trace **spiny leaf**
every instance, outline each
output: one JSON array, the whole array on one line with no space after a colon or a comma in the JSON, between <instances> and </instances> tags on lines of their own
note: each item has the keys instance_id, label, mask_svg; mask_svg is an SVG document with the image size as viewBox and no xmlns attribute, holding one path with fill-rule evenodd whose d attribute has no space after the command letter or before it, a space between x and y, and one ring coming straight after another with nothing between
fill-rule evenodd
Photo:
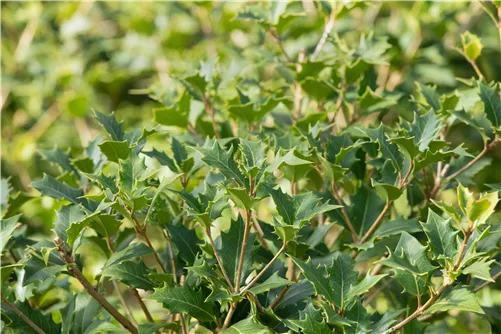
<instances>
[{"instance_id":1,"label":"spiny leaf","mask_svg":"<svg viewBox=\"0 0 501 334\"><path fill-rule=\"evenodd\" d=\"M479 82L480 97L484 105L486 115L489 120L494 127L499 129L501 126L501 98L499 94L499 89L497 84L491 85L487 85L481 82Z\"/></svg>"},{"instance_id":2,"label":"spiny leaf","mask_svg":"<svg viewBox=\"0 0 501 334\"><path fill-rule=\"evenodd\" d=\"M186 284L184 286L178 287L173 287L165 286L161 288L155 289L155 291L148 299L155 300L162 304L172 313L186 313L200 321L212 321L216 319L216 314L212 303L208 303L204 302L205 298L200 290L198 291Z\"/></svg>"},{"instance_id":3,"label":"spiny leaf","mask_svg":"<svg viewBox=\"0 0 501 334\"><path fill-rule=\"evenodd\" d=\"M110 135L113 140L120 142L124 141L124 137L125 133L123 131L121 122L117 121L113 113L110 115L106 115L98 111L95 111L95 116L97 120Z\"/></svg>"},{"instance_id":4,"label":"spiny leaf","mask_svg":"<svg viewBox=\"0 0 501 334\"><path fill-rule=\"evenodd\" d=\"M435 259L445 259L453 260L457 252L457 243L456 239L457 231L453 230L450 224L450 219L444 219L430 209L429 208L427 222L421 224L429 240L430 246L433 252Z\"/></svg>"}]
</instances>

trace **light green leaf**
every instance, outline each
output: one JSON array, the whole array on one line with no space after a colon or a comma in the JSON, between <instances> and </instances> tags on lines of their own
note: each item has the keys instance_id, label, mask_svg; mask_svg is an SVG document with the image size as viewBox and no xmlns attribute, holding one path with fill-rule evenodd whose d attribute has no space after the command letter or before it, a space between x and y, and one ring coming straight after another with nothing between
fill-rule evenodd
<instances>
[{"instance_id":1,"label":"light green leaf","mask_svg":"<svg viewBox=\"0 0 501 334\"><path fill-rule=\"evenodd\" d=\"M153 250L142 243L133 243L122 250L115 253L107 260L103 266L103 271L112 266L127 261L140 257L144 255L150 254L154 252Z\"/></svg>"},{"instance_id":2,"label":"light green leaf","mask_svg":"<svg viewBox=\"0 0 501 334\"><path fill-rule=\"evenodd\" d=\"M289 284L292 284L292 282L279 276L277 272L274 272L268 279L261 283L260 283L253 287L247 290L255 295L256 295L270 291L271 289L275 289Z\"/></svg>"},{"instance_id":3,"label":"light green leaf","mask_svg":"<svg viewBox=\"0 0 501 334\"><path fill-rule=\"evenodd\" d=\"M255 316L250 317L245 319L238 322L220 333L225 334L243 334L247 333L258 334L271 334L275 333L272 330L256 321Z\"/></svg>"},{"instance_id":4,"label":"light green leaf","mask_svg":"<svg viewBox=\"0 0 501 334\"><path fill-rule=\"evenodd\" d=\"M126 160L129 155L131 151L128 143L125 139L124 141L105 141L99 144L98 145L101 151L107 158L110 161L117 163L121 160Z\"/></svg>"},{"instance_id":5,"label":"light green leaf","mask_svg":"<svg viewBox=\"0 0 501 334\"><path fill-rule=\"evenodd\" d=\"M0 253L3 253L3 251L5 247L10 239L14 231L17 226L18 221L21 216L21 214L5 219L1 219L0 244Z\"/></svg>"},{"instance_id":6,"label":"light green leaf","mask_svg":"<svg viewBox=\"0 0 501 334\"><path fill-rule=\"evenodd\" d=\"M462 272L464 274L469 274L473 277L487 281L494 282L490 274L490 265L496 261L494 260L490 260L487 258L483 258L479 260L477 260L470 265L463 269Z\"/></svg>"},{"instance_id":7,"label":"light green leaf","mask_svg":"<svg viewBox=\"0 0 501 334\"><path fill-rule=\"evenodd\" d=\"M436 312L442 312L452 310L456 310L484 314L484 312L480 306L476 297L467 287L455 287L447 292L441 296L439 300L434 303L423 315L432 314Z\"/></svg>"}]
</instances>

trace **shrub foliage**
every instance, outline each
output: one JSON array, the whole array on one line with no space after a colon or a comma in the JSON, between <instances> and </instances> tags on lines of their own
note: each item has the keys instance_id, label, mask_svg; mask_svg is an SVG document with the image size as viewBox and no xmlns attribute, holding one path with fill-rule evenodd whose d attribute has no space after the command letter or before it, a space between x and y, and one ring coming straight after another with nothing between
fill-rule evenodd
<instances>
[{"instance_id":1,"label":"shrub foliage","mask_svg":"<svg viewBox=\"0 0 501 334\"><path fill-rule=\"evenodd\" d=\"M156 103L153 127L125 126L115 113L93 110L95 124L102 132L80 148L65 149L64 142L39 153L53 168L31 184L31 190L16 193L5 179L2 183L2 317L5 327L16 333L92 333L128 331L132 333L275 333L421 333L428 327L451 331L451 314L469 313L477 326L501 331L499 313L499 255L501 235L497 211L501 178L478 178L483 169L499 174L499 162L493 161L501 134L500 82L488 80L476 63L483 51L481 38L468 31L456 41L456 53L476 77L458 80L456 91L418 80L411 88L395 89L388 74L392 66L410 66L394 62L395 43L370 33L343 40L335 25L355 19L351 16L372 11L375 5L360 3L314 3L313 8L326 24L311 25L300 4L271 3L243 7L235 21L256 28L254 38L274 41L255 53L245 53L246 65L236 83L229 84L233 71L227 59L208 58L192 73L172 74L169 90L156 83L147 92ZM50 234L37 231L24 215L27 202L56 209ZM480 7L501 27L500 4L484 3ZM308 47L295 49L287 42L308 34L319 37Z\"/></svg>"}]
</instances>

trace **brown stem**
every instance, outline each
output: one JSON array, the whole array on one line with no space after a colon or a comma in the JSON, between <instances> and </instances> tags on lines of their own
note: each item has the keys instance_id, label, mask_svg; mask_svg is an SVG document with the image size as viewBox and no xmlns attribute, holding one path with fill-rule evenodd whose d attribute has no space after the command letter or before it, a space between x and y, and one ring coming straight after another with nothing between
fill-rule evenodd
<instances>
[{"instance_id":1,"label":"brown stem","mask_svg":"<svg viewBox=\"0 0 501 334\"><path fill-rule=\"evenodd\" d=\"M431 296L425 304L420 307L417 308L416 311L409 316L401 322L396 325L392 327L388 330L388 333L392 333L401 328L405 326L424 312L434 303L447 287L451 282L450 280L446 279L445 278L444 282L437 292L432 294Z\"/></svg>"},{"instance_id":2,"label":"brown stem","mask_svg":"<svg viewBox=\"0 0 501 334\"><path fill-rule=\"evenodd\" d=\"M491 281L487 281L482 284L476 287L473 291L476 292L482 289L492 283L494 283ZM491 277L495 282L500 276L501 278L501 271L498 272L498 273Z\"/></svg>"},{"instance_id":3,"label":"brown stem","mask_svg":"<svg viewBox=\"0 0 501 334\"><path fill-rule=\"evenodd\" d=\"M450 175L446 178L447 182L455 178L467 170L471 167L477 162L491 149L496 146L496 144L500 141L500 137L496 136L489 144L485 143L484 145L484 149L473 159L470 162L454 173Z\"/></svg>"},{"instance_id":4,"label":"brown stem","mask_svg":"<svg viewBox=\"0 0 501 334\"><path fill-rule=\"evenodd\" d=\"M253 222L254 228L256 229L257 233L257 237L264 249L269 250L269 246L265 238L264 237L264 232L261 227L257 218L258 217L254 217Z\"/></svg>"},{"instance_id":5,"label":"brown stem","mask_svg":"<svg viewBox=\"0 0 501 334\"><path fill-rule=\"evenodd\" d=\"M288 55L284 47L281 39L274 28L273 27L270 31L271 36L274 38L278 45L282 54L283 54L287 61L291 63L293 62L292 58Z\"/></svg>"},{"instance_id":6,"label":"brown stem","mask_svg":"<svg viewBox=\"0 0 501 334\"><path fill-rule=\"evenodd\" d=\"M176 284L177 282L177 272L175 258L174 253L173 246L170 235L169 231L166 228L164 231L164 235L167 241L168 246L170 254L170 258L172 269L173 275L173 279Z\"/></svg>"},{"instance_id":7,"label":"brown stem","mask_svg":"<svg viewBox=\"0 0 501 334\"><path fill-rule=\"evenodd\" d=\"M279 294L273 301L269 306L268 309L274 309L284 297L292 285L290 284L286 286L285 286Z\"/></svg>"},{"instance_id":8,"label":"brown stem","mask_svg":"<svg viewBox=\"0 0 501 334\"><path fill-rule=\"evenodd\" d=\"M132 333L137 334L138 332L137 328L114 307L100 294L97 291L94 287L85 277L80 270L76 264L73 256L66 248L63 241L60 238L56 237L54 241L60 254L62 258L68 265L68 272L79 281L87 292L99 303L105 308L107 312L115 318L121 325Z\"/></svg>"},{"instance_id":9,"label":"brown stem","mask_svg":"<svg viewBox=\"0 0 501 334\"><path fill-rule=\"evenodd\" d=\"M141 235L147 244L153 251L153 255L154 255L156 261L160 267L163 273L166 273L166 269L159 256L157 252L153 246L146 232L146 225L142 226L132 210L130 208L129 210L130 216L132 217L136 232Z\"/></svg>"},{"instance_id":10,"label":"brown stem","mask_svg":"<svg viewBox=\"0 0 501 334\"><path fill-rule=\"evenodd\" d=\"M274 262L280 255L285 249L287 246L287 242L283 242L285 243L283 245L275 255L268 263L253 279L253 280L242 289L239 294L241 295L247 290L253 286L257 281L271 266Z\"/></svg>"},{"instance_id":11,"label":"brown stem","mask_svg":"<svg viewBox=\"0 0 501 334\"><path fill-rule=\"evenodd\" d=\"M206 228L206 234L209 240L214 253L214 255L223 275L225 278L231 290L232 291L236 291L235 290L231 281L225 270L221 260L218 253L211 235L210 227L208 225Z\"/></svg>"},{"instance_id":12,"label":"brown stem","mask_svg":"<svg viewBox=\"0 0 501 334\"><path fill-rule=\"evenodd\" d=\"M217 122L216 124L214 113L214 109L210 102L210 101L209 97L205 96L203 97L203 101L206 113L208 114L211 120L212 125L216 138L221 138L221 136L217 127Z\"/></svg>"},{"instance_id":13,"label":"brown stem","mask_svg":"<svg viewBox=\"0 0 501 334\"><path fill-rule=\"evenodd\" d=\"M337 190L336 183L332 181L332 191L334 196L338 203L341 207L341 210L344 217L347 225L352 235L352 238L354 242L358 242L359 237L353 226L345 208L345 206Z\"/></svg>"},{"instance_id":14,"label":"brown stem","mask_svg":"<svg viewBox=\"0 0 501 334\"><path fill-rule=\"evenodd\" d=\"M470 228L469 226L468 230L463 232L464 234L463 242L462 243L459 251L457 257L456 261L454 265L454 270L456 270L459 268L464 252L466 248L467 243L472 232L471 226Z\"/></svg>"},{"instance_id":15,"label":"brown stem","mask_svg":"<svg viewBox=\"0 0 501 334\"><path fill-rule=\"evenodd\" d=\"M247 210L246 213L246 220L245 224L244 233L239 260L235 284L235 292L239 292L241 282L241 278L243 269L243 266L245 255L247 244L249 230L251 217L251 210Z\"/></svg>"},{"instance_id":16,"label":"brown stem","mask_svg":"<svg viewBox=\"0 0 501 334\"><path fill-rule=\"evenodd\" d=\"M368 240L378 227L379 225L382 221L384 217L384 216L389 209L393 203L393 201L388 201L385 206L376 220L359 242L359 243L363 243ZM414 160L411 160L411 162L408 170L405 176L400 180L398 188L400 191L410 183L412 179L411 175L413 170L414 170Z\"/></svg>"},{"instance_id":17,"label":"brown stem","mask_svg":"<svg viewBox=\"0 0 501 334\"><path fill-rule=\"evenodd\" d=\"M359 241L359 243L363 243L368 240L375 231L379 226L379 225L382 221L386 213L392 205L393 201L388 201L381 212L367 232L365 234Z\"/></svg>"},{"instance_id":18,"label":"brown stem","mask_svg":"<svg viewBox=\"0 0 501 334\"><path fill-rule=\"evenodd\" d=\"M138 290L135 288L131 288L131 291L135 297L138 301L141 308L146 317L149 322L154 323L154 320L152 316L144 302L139 294ZM160 333L158 330L156 333Z\"/></svg>"},{"instance_id":19,"label":"brown stem","mask_svg":"<svg viewBox=\"0 0 501 334\"><path fill-rule=\"evenodd\" d=\"M13 311L25 322L37 332L37 333L42 334L46 334L45 332L32 321L21 311L13 304L2 295L1 298L2 303L6 305Z\"/></svg>"},{"instance_id":20,"label":"brown stem","mask_svg":"<svg viewBox=\"0 0 501 334\"><path fill-rule=\"evenodd\" d=\"M137 327L139 325L138 324L133 315L128 305L127 304L121 291L117 280L112 280L112 283L116 291L120 301L132 324Z\"/></svg>"},{"instance_id":21,"label":"brown stem","mask_svg":"<svg viewBox=\"0 0 501 334\"><path fill-rule=\"evenodd\" d=\"M232 316L236 309L236 303L232 303L225 319L223 325L222 330L225 330L230 324Z\"/></svg>"}]
</instances>

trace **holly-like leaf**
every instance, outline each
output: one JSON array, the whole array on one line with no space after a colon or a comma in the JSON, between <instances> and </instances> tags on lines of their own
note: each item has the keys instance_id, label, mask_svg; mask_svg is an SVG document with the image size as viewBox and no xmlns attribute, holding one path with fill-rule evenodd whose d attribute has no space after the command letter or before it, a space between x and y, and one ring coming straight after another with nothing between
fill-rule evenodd
<instances>
[{"instance_id":1,"label":"holly-like leaf","mask_svg":"<svg viewBox=\"0 0 501 334\"><path fill-rule=\"evenodd\" d=\"M113 141L122 142L125 138L125 134L122 129L122 123L117 121L113 113L110 115L106 115L98 111L95 111L95 116L97 120L110 135Z\"/></svg>"},{"instance_id":2,"label":"holly-like leaf","mask_svg":"<svg viewBox=\"0 0 501 334\"><path fill-rule=\"evenodd\" d=\"M462 273L466 274L470 274L473 278L474 277L487 281L494 282L490 274L490 265L494 262L496 261L492 260L488 260L488 258L483 258L479 260L477 260L462 270Z\"/></svg>"},{"instance_id":3,"label":"holly-like leaf","mask_svg":"<svg viewBox=\"0 0 501 334\"><path fill-rule=\"evenodd\" d=\"M229 229L221 234L220 238L221 240L221 246L218 250L219 255L223 264L225 270L231 280L235 281L237 275L239 264L240 255L242 251L242 246L245 233L245 222L240 214L237 219L232 221ZM241 277L242 281L245 280L246 276L252 267L253 261L254 245L256 234L254 233L250 233L247 237L247 241L244 258Z\"/></svg>"},{"instance_id":4,"label":"holly-like leaf","mask_svg":"<svg viewBox=\"0 0 501 334\"><path fill-rule=\"evenodd\" d=\"M318 266L313 265L310 259L305 262L291 256L291 258L294 262L301 270L304 276L313 286L317 294L322 296L330 302L335 304L335 293L326 272L325 266L322 265Z\"/></svg>"},{"instance_id":5,"label":"holly-like leaf","mask_svg":"<svg viewBox=\"0 0 501 334\"><path fill-rule=\"evenodd\" d=\"M277 272L274 272L268 279L253 287L247 290L255 295L256 295L267 292L273 289L274 289L287 285L292 284L292 282L279 276Z\"/></svg>"},{"instance_id":6,"label":"holly-like leaf","mask_svg":"<svg viewBox=\"0 0 501 334\"><path fill-rule=\"evenodd\" d=\"M211 148L207 148L201 147L195 149L203 155L202 160L209 166L213 168L219 169L222 174L226 177L231 180L235 180L239 184L248 188L248 180L244 176L233 159L231 151L224 151L216 140Z\"/></svg>"},{"instance_id":7,"label":"holly-like leaf","mask_svg":"<svg viewBox=\"0 0 501 334\"><path fill-rule=\"evenodd\" d=\"M1 219L0 244L0 253L3 253L3 251L8 242L17 226L19 218L21 217L21 214L5 219Z\"/></svg>"},{"instance_id":8,"label":"holly-like leaf","mask_svg":"<svg viewBox=\"0 0 501 334\"><path fill-rule=\"evenodd\" d=\"M428 211L428 217L426 223L422 223L422 227L428 238L431 250L432 250L435 259L446 259L451 260L455 258L457 251L457 242L456 238L457 232L453 230L450 224L450 219L444 219L430 209Z\"/></svg>"},{"instance_id":9,"label":"holly-like leaf","mask_svg":"<svg viewBox=\"0 0 501 334\"><path fill-rule=\"evenodd\" d=\"M227 329L221 332L225 334L239 334L243 333L264 334L271 334L274 332L267 327L257 322L254 315L250 317L245 319L238 322Z\"/></svg>"},{"instance_id":10,"label":"holly-like leaf","mask_svg":"<svg viewBox=\"0 0 501 334\"><path fill-rule=\"evenodd\" d=\"M191 287L186 284L180 287L173 287L165 286L161 288L157 288L154 292L148 299L156 300L160 303L172 313L186 313L200 321L213 321L217 318L213 304L205 302L205 298L202 292Z\"/></svg>"},{"instance_id":11,"label":"holly-like leaf","mask_svg":"<svg viewBox=\"0 0 501 334\"><path fill-rule=\"evenodd\" d=\"M125 262L117 263L113 265L108 266L102 273L102 277L109 277L112 279L117 280L127 285L135 288L142 289L148 291L152 291L154 286L152 282L148 277L150 270L146 266L143 261L136 262L126 261Z\"/></svg>"},{"instance_id":12,"label":"holly-like leaf","mask_svg":"<svg viewBox=\"0 0 501 334\"><path fill-rule=\"evenodd\" d=\"M190 265L194 263L196 258L199 246L200 241L197 236L194 230L187 229L183 226L172 225L168 225L167 228L169 232L170 237L177 249L180 257L186 263Z\"/></svg>"},{"instance_id":13,"label":"holly-like leaf","mask_svg":"<svg viewBox=\"0 0 501 334\"><path fill-rule=\"evenodd\" d=\"M131 151L128 143L125 139L124 141L105 141L99 144L98 145L101 151L107 158L110 161L117 163L121 160L126 160L129 155Z\"/></svg>"},{"instance_id":14,"label":"holly-like leaf","mask_svg":"<svg viewBox=\"0 0 501 334\"><path fill-rule=\"evenodd\" d=\"M78 175L78 171L75 168L71 162L71 158L69 153L65 152L57 147L51 150L44 150L40 151L40 152L46 160L61 167L63 171L72 172Z\"/></svg>"},{"instance_id":15,"label":"holly-like leaf","mask_svg":"<svg viewBox=\"0 0 501 334\"><path fill-rule=\"evenodd\" d=\"M48 196L57 199L62 200L66 200L74 204L80 204L88 210L93 211L97 207L96 203L92 201L81 197L85 194L83 194L83 190L74 188L66 184L60 182L45 173L43 179L32 183L31 186L38 190L42 195Z\"/></svg>"},{"instance_id":16,"label":"holly-like leaf","mask_svg":"<svg viewBox=\"0 0 501 334\"><path fill-rule=\"evenodd\" d=\"M110 267L121 263L127 261L149 254L153 253L153 250L142 243L134 243L119 251L115 253L107 260L103 266L103 271Z\"/></svg>"},{"instance_id":17,"label":"holly-like leaf","mask_svg":"<svg viewBox=\"0 0 501 334\"><path fill-rule=\"evenodd\" d=\"M501 126L501 98L499 94L499 89L497 84L489 85L479 82L479 87L480 97L484 105L484 110L487 118L496 129L499 129Z\"/></svg>"},{"instance_id":18,"label":"holly-like leaf","mask_svg":"<svg viewBox=\"0 0 501 334\"><path fill-rule=\"evenodd\" d=\"M281 189L274 189L270 187L266 187L276 205L277 209L285 224L300 227L314 217L321 213L330 211L341 207L338 205L331 205L327 203L321 204L321 200L311 192L297 195L292 197L287 194L282 192Z\"/></svg>"},{"instance_id":19,"label":"holly-like leaf","mask_svg":"<svg viewBox=\"0 0 501 334\"><path fill-rule=\"evenodd\" d=\"M428 148L430 143L438 137L441 129L441 123L434 111L429 111L427 114L421 115L415 114L413 123L412 123L410 128L409 135L413 137L415 145L419 147L419 151L424 152Z\"/></svg>"},{"instance_id":20,"label":"holly-like leaf","mask_svg":"<svg viewBox=\"0 0 501 334\"><path fill-rule=\"evenodd\" d=\"M466 287L460 287L462 286L450 289L439 298L427 311L423 313L424 315L431 314L438 312L453 310L472 312L483 314L485 313L480 306L474 293L473 293Z\"/></svg>"},{"instance_id":21,"label":"holly-like leaf","mask_svg":"<svg viewBox=\"0 0 501 334\"><path fill-rule=\"evenodd\" d=\"M392 144L386 136L382 125L378 129L367 129L366 132L373 142L379 143L380 149L384 158L390 160L397 171L401 171L403 167L403 157L399 150L397 144Z\"/></svg>"}]
</instances>

